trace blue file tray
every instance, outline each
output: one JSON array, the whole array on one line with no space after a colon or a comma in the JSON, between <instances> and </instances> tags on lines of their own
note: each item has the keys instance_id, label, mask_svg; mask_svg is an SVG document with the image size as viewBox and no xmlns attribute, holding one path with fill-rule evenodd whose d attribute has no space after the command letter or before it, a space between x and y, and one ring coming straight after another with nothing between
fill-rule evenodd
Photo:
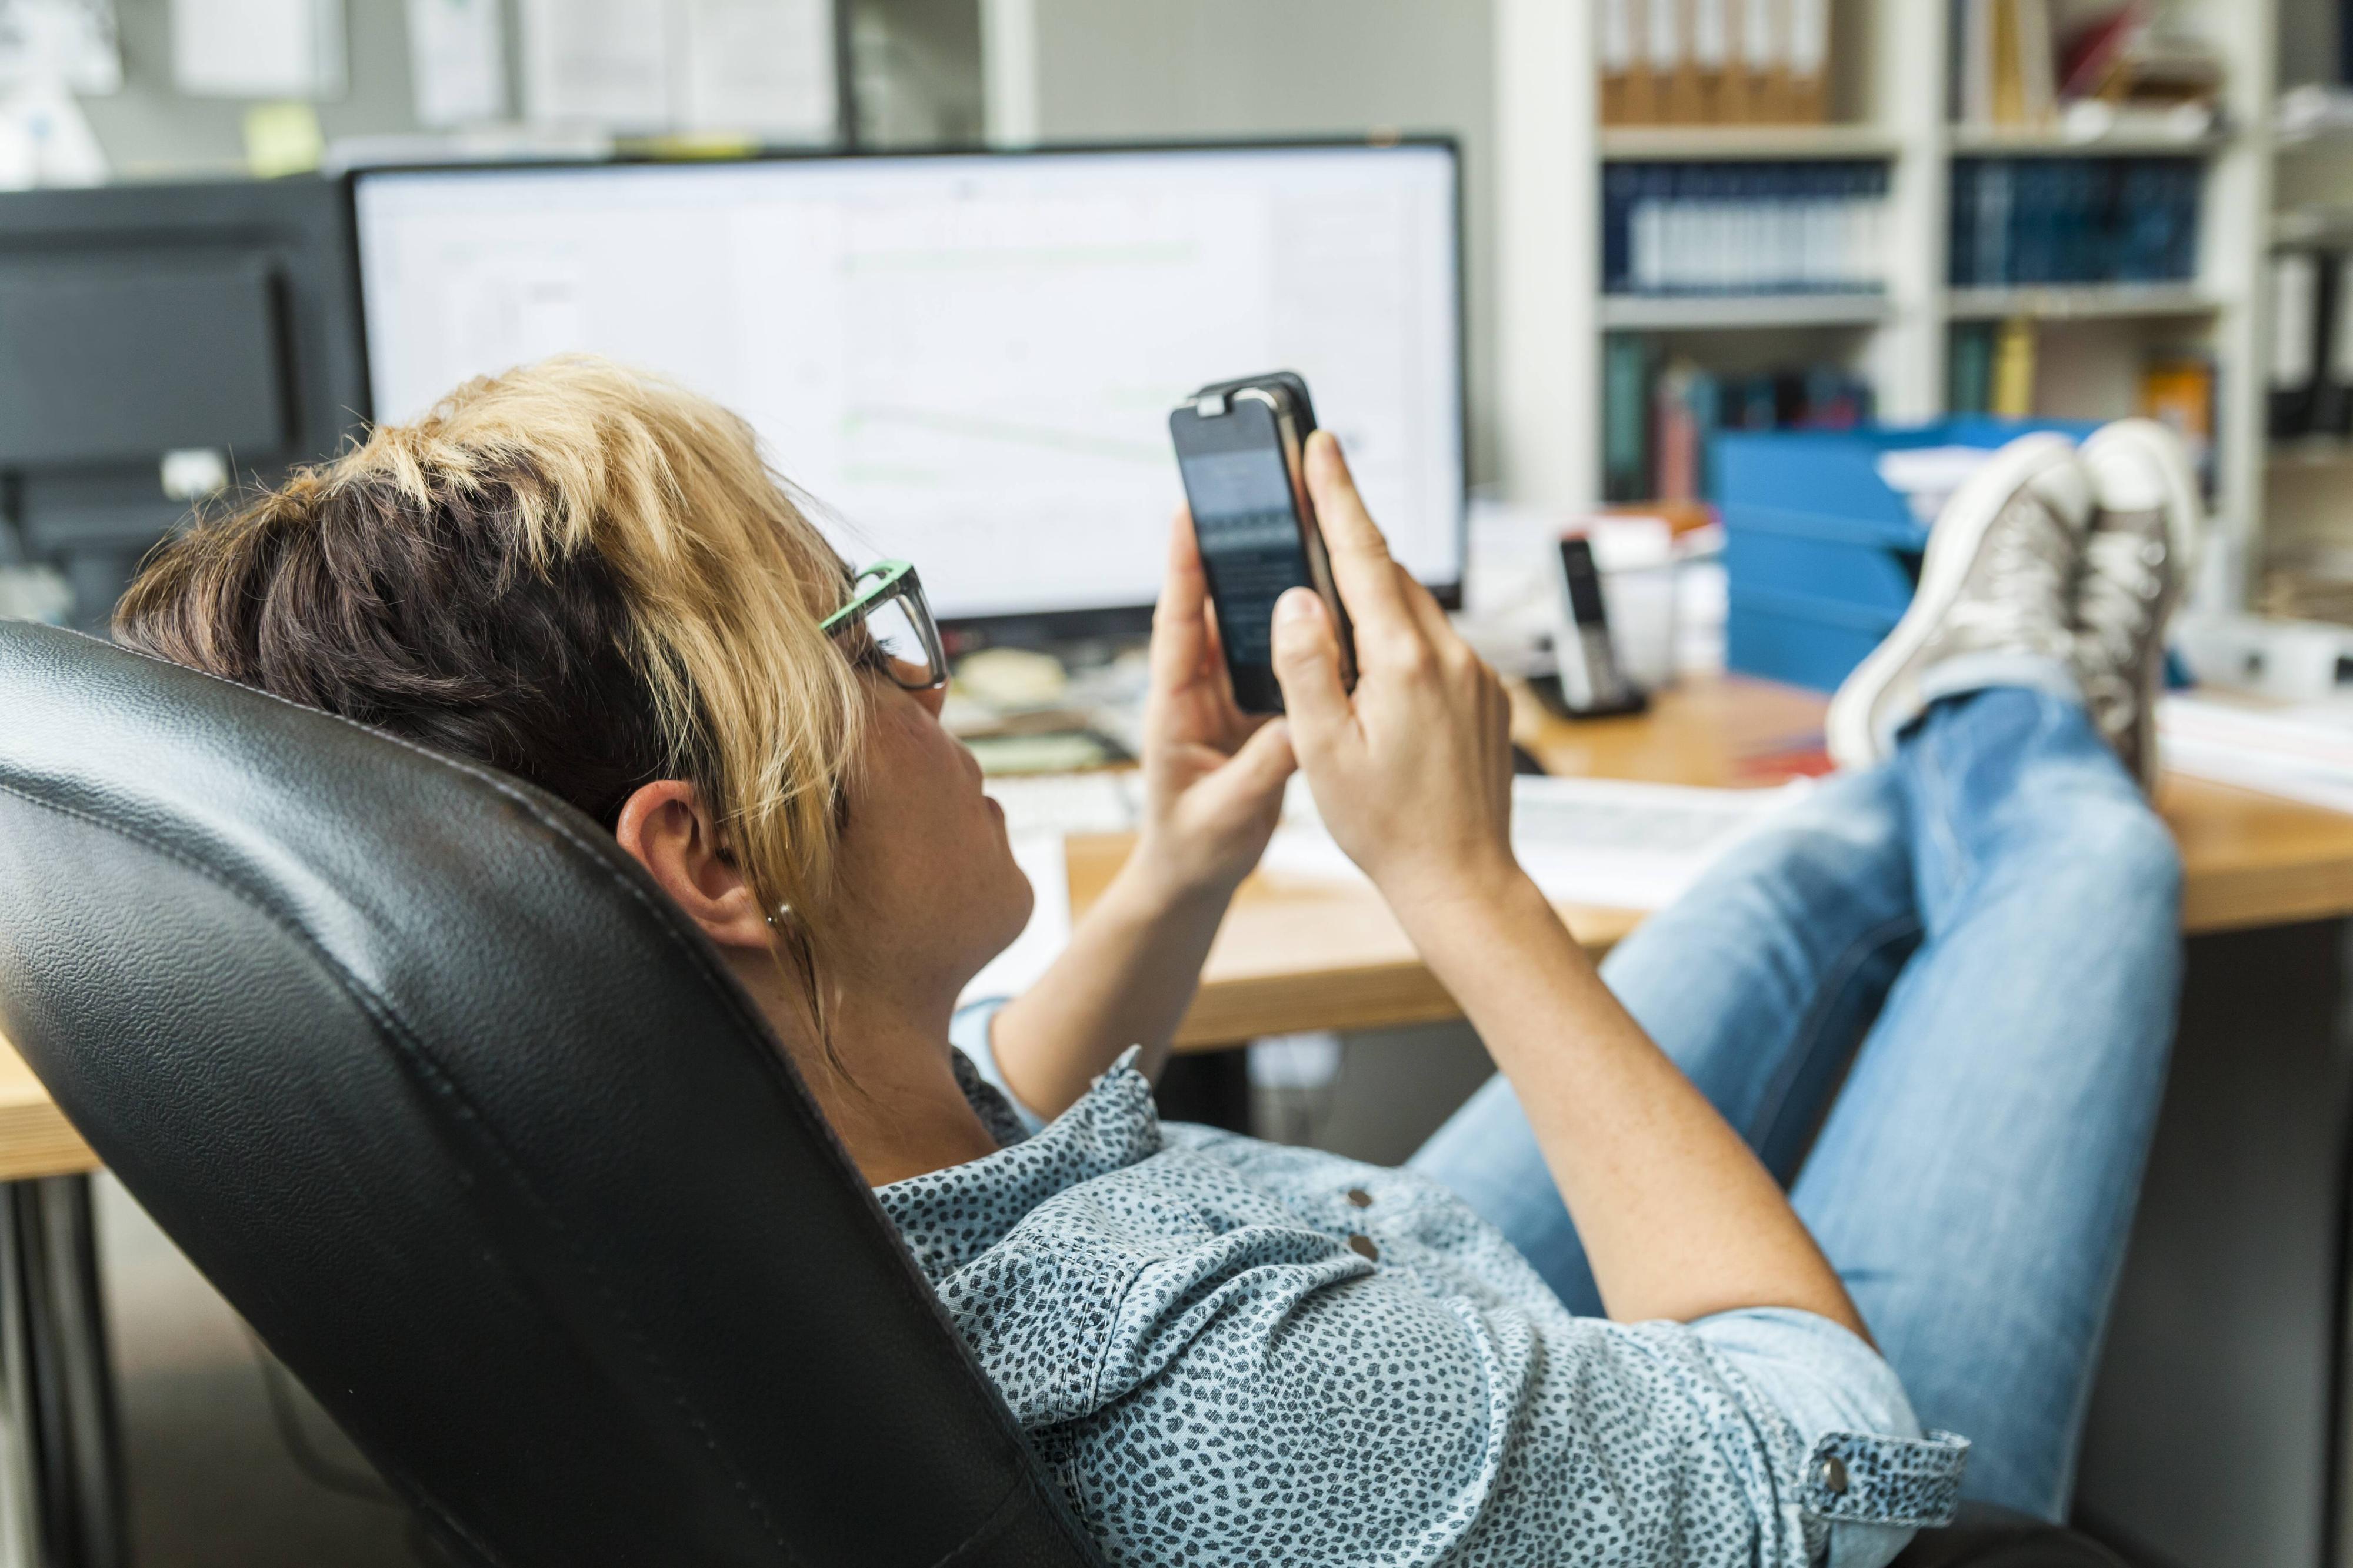
<instances>
[{"instance_id":1,"label":"blue file tray","mask_svg":"<svg viewBox=\"0 0 2353 1568\"><path fill-rule=\"evenodd\" d=\"M1728 665L1733 670L1831 690L1885 637L1910 605L1928 529L1913 519L1905 498L1880 480L1874 463L1888 449L1957 445L1993 447L2031 430L2049 429L2081 437L2093 426L2056 421L2014 422L1971 416L1912 426L1881 426L1842 431L1724 432L1714 442L1729 584Z\"/></svg>"}]
</instances>

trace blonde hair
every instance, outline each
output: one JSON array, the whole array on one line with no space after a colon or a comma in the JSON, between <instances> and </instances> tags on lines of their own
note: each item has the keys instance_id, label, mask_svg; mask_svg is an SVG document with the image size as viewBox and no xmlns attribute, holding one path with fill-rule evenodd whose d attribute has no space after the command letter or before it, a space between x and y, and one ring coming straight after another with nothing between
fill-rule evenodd
<instances>
[{"instance_id":1,"label":"blonde hair","mask_svg":"<svg viewBox=\"0 0 2353 1568\"><path fill-rule=\"evenodd\" d=\"M568 355L463 384L414 423L380 426L352 449L173 541L144 570L118 611L118 634L133 645L520 772L608 820L628 791L657 776L687 778L703 795L748 886L786 935L814 931L832 889L841 812L867 708L860 679L819 626L846 596L849 574L740 418L672 381L588 356Z\"/></svg>"}]
</instances>

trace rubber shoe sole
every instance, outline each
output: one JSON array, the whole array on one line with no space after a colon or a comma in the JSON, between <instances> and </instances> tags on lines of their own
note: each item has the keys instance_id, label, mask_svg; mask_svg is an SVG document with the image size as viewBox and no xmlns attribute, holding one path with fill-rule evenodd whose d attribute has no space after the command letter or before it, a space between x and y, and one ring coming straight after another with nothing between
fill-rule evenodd
<instances>
[{"instance_id":1,"label":"rubber shoe sole","mask_svg":"<svg viewBox=\"0 0 2353 1568\"><path fill-rule=\"evenodd\" d=\"M1911 665L1955 603L1994 522L2013 497L2048 469L2077 461L2073 443L2057 433L2041 432L2015 438L1990 456L1956 490L1933 526L1924 556L1921 577L1909 609L1877 648L1841 683L1826 717L1826 742L1831 759L1841 768L1863 768L1882 760L1882 707L1911 672ZM2073 521L2079 534L2089 521L2088 509Z\"/></svg>"}]
</instances>

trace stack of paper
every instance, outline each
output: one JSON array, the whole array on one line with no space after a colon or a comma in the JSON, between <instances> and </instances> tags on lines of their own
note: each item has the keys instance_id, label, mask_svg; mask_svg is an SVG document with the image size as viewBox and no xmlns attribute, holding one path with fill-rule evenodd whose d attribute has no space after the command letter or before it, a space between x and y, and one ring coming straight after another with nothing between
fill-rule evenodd
<instances>
[{"instance_id":1,"label":"stack of paper","mask_svg":"<svg viewBox=\"0 0 2353 1568\"><path fill-rule=\"evenodd\" d=\"M2163 761L2173 771L2353 813L2353 700L2335 700L2266 709L2194 696L2170 696L2158 704L2158 723Z\"/></svg>"}]
</instances>

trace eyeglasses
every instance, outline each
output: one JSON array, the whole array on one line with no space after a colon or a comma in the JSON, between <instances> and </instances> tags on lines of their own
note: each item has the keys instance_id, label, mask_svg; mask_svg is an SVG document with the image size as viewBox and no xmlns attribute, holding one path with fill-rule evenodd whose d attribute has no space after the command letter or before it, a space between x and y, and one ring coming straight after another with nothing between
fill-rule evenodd
<instances>
[{"instance_id":1,"label":"eyeglasses","mask_svg":"<svg viewBox=\"0 0 2353 1568\"><path fill-rule=\"evenodd\" d=\"M860 570L852 580L852 598L821 623L824 632L839 639L854 665L887 676L903 689L917 691L939 689L946 684L950 676L937 627L913 566L908 562L884 560Z\"/></svg>"}]
</instances>

